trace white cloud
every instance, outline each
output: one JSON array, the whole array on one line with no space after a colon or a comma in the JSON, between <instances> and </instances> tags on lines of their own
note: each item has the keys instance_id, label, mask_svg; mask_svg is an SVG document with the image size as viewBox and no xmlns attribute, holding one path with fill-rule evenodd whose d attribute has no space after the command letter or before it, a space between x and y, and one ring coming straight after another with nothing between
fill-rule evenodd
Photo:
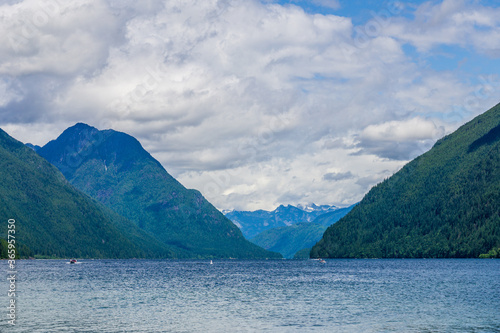
<instances>
[{"instance_id":1,"label":"white cloud","mask_svg":"<svg viewBox=\"0 0 500 333\"><path fill-rule=\"evenodd\" d=\"M410 160L430 149L434 142L445 134L445 128L441 126L438 127L433 121L417 117L401 121L391 121L379 124L370 125L363 130L357 138L359 140L355 146L361 149L356 154L363 154L370 153L378 156L396 160Z\"/></svg>"},{"instance_id":2,"label":"white cloud","mask_svg":"<svg viewBox=\"0 0 500 333\"><path fill-rule=\"evenodd\" d=\"M419 6L415 13L415 18L411 20L403 18L396 19L384 32L389 35L414 45L422 52L428 52L434 47L441 45L457 45L463 47L473 46L478 51L487 54L495 53L499 56L500 42L498 36L500 32L500 9L480 6L465 0L445 0L437 4L427 2Z\"/></svg>"},{"instance_id":3,"label":"white cloud","mask_svg":"<svg viewBox=\"0 0 500 333\"><path fill-rule=\"evenodd\" d=\"M31 0L27 0L11 6L4 5L0 7L0 37L0 42L3 46L1 53L0 74L17 75L28 75L47 72L56 75L89 74L103 66L108 55L108 48L116 39L116 34L119 27L114 16L109 11L106 4L101 1L94 1L82 0L67 2L53 0L46 2Z\"/></svg>"},{"instance_id":4,"label":"white cloud","mask_svg":"<svg viewBox=\"0 0 500 333\"><path fill-rule=\"evenodd\" d=\"M97 0L59 1L26 0L0 6L0 43L7 46L0 49L0 126L20 140L42 145L76 122L83 121L102 129L112 128L134 135L165 167L186 186L199 189L218 207L244 209L271 208L282 203L325 203L348 204L359 200L369 187L400 168L404 162L429 148L436 139L463 120L461 115L450 125L443 118L476 89L454 73L436 71L409 58L403 50L403 43L413 43L421 52L430 52L435 45L454 43L494 55L498 46L498 19L494 11L464 2L425 3L417 9L413 20L392 16L377 33L371 34L361 43L356 38L356 28L348 17L307 13L296 4L284 6L256 1L187 1L177 2ZM488 90L489 99L475 99L474 112L480 112L496 96L494 88ZM317 5L338 9L338 1L318 1ZM13 36L21 36L21 44L13 47L8 39ZM39 3L54 4L52 8L40 9ZM42 20L44 13L50 20Z\"/></svg>"},{"instance_id":5,"label":"white cloud","mask_svg":"<svg viewBox=\"0 0 500 333\"><path fill-rule=\"evenodd\" d=\"M420 118L413 118L405 121L392 121L380 124L372 125L365 128L361 133L361 137L366 140L383 141L394 141L398 142L403 141L410 141L430 139L436 139L444 135L444 128L439 128L431 121Z\"/></svg>"}]
</instances>

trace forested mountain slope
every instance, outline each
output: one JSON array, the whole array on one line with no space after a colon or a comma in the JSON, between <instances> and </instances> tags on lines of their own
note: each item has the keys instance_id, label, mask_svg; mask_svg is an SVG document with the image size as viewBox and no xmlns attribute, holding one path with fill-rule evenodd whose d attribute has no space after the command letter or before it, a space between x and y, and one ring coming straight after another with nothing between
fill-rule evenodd
<instances>
[{"instance_id":1,"label":"forested mountain slope","mask_svg":"<svg viewBox=\"0 0 500 333\"><path fill-rule=\"evenodd\" d=\"M172 257L173 253L168 248L139 229L131 222L115 213L74 188L55 167L22 143L14 139L0 129L0 219L5 222L2 237L7 234L7 221L11 219L15 220L15 241L16 249L21 256L107 258L131 258L135 257L162 258ZM5 238L1 243L0 257L6 258Z\"/></svg>"},{"instance_id":2,"label":"forested mountain slope","mask_svg":"<svg viewBox=\"0 0 500 333\"><path fill-rule=\"evenodd\" d=\"M352 211L337 223L328 228L323 237L311 250L311 257L351 258L356 257L410 257L476 257L500 246L500 104L460 127L453 133L439 140L430 151L413 160L391 177L374 187Z\"/></svg>"},{"instance_id":3,"label":"forested mountain slope","mask_svg":"<svg viewBox=\"0 0 500 333\"><path fill-rule=\"evenodd\" d=\"M265 250L247 241L237 227L202 196L200 192L187 189L171 176L141 145L138 140L127 134L111 130L100 130L85 124L79 123L67 129L55 140L48 143L36 151L58 168L71 183L76 187L133 222L140 228L151 234L158 240L172 248L178 257L201 258L257 258L280 257L280 255Z\"/></svg>"}]
</instances>

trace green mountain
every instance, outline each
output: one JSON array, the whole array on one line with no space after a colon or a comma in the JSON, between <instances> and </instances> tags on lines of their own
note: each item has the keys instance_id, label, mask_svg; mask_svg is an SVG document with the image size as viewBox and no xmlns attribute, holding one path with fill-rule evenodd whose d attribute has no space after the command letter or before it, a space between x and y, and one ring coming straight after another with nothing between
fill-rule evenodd
<instances>
[{"instance_id":1,"label":"green mountain","mask_svg":"<svg viewBox=\"0 0 500 333\"><path fill-rule=\"evenodd\" d=\"M304 249L297 251L294 256L293 259L308 259L310 258L310 254L311 248L304 248Z\"/></svg>"},{"instance_id":2,"label":"green mountain","mask_svg":"<svg viewBox=\"0 0 500 333\"><path fill-rule=\"evenodd\" d=\"M29 148L0 129L0 218L3 222L0 243L0 258L7 258L7 220L14 219L16 249L21 257L33 256L95 258L172 257L173 253L165 246L140 230L131 222L110 210L71 186L59 171Z\"/></svg>"},{"instance_id":3,"label":"green mountain","mask_svg":"<svg viewBox=\"0 0 500 333\"><path fill-rule=\"evenodd\" d=\"M262 232L250 240L251 242L271 251L278 252L282 254L284 258L293 258L296 252L305 248L311 248L322 236L326 228L327 227L314 223L308 222L304 222L289 226L273 228Z\"/></svg>"},{"instance_id":4,"label":"green mountain","mask_svg":"<svg viewBox=\"0 0 500 333\"><path fill-rule=\"evenodd\" d=\"M286 258L293 258L297 252L306 248L310 248L320 240L327 227L338 221L349 212L351 211L354 206L343 208L337 208L333 211L320 215L311 222L306 222L298 223L288 226L278 227L264 231L253 237L250 241L268 250L281 253Z\"/></svg>"},{"instance_id":5,"label":"green mountain","mask_svg":"<svg viewBox=\"0 0 500 333\"><path fill-rule=\"evenodd\" d=\"M334 225L328 228L323 237L311 250L311 257L351 258L356 257L402 257L411 258L428 257L437 258L460 257L477 257L482 254L496 255L500 242L500 104L461 127L456 131L438 141L431 150L412 161L391 177L374 187L350 213Z\"/></svg>"},{"instance_id":6,"label":"green mountain","mask_svg":"<svg viewBox=\"0 0 500 333\"><path fill-rule=\"evenodd\" d=\"M267 251L245 240L241 232L236 226L214 207L197 190L188 190L170 175L141 145L136 139L127 134L111 130L100 131L85 124L80 123L66 130L57 138L36 151L58 168L74 186L135 223L140 228L153 235L158 240L174 249L177 256L195 258L277 258L279 254Z\"/></svg>"}]
</instances>

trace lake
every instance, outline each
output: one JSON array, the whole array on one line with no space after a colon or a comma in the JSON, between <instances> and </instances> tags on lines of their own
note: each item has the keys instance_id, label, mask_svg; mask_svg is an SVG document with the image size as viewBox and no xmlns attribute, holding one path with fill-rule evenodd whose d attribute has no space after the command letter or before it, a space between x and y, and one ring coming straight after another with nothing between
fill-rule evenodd
<instances>
[{"instance_id":1,"label":"lake","mask_svg":"<svg viewBox=\"0 0 500 333\"><path fill-rule=\"evenodd\" d=\"M258 261L234 260L214 260L212 266L208 260L83 260L78 264L69 264L64 260L17 260L16 305L16 326L8 324L9 283L5 277L0 283L0 332L247 332L500 332L500 260L327 260L325 264L312 260L280 260ZM0 269L7 278L7 261L0 261Z\"/></svg>"}]
</instances>

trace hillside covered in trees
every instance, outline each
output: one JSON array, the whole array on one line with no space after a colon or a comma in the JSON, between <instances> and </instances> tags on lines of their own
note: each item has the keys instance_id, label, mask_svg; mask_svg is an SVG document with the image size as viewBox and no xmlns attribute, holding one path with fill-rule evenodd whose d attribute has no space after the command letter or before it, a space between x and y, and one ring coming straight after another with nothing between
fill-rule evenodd
<instances>
[{"instance_id":1,"label":"hillside covered in trees","mask_svg":"<svg viewBox=\"0 0 500 333\"><path fill-rule=\"evenodd\" d=\"M457 258L498 256L500 244L500 104L460 127L453 133L439 140L431 150L410 162L398 172L373 188L351 212L338 222L327 229L323 237L311 250L310 257L351 258L362 257L379 258L419 258L423 257L436 258Z\"/></svg>"},{"instance_id":2,"label":"hillside covered in trees","mask_svg":"<svg viewBox=\"0 0 500 333\"><path fill-rule=\"evenodd\" d=\"M22 143L14 139L0 129L0 216L3 222L0 238L0 258L7 258L7 245L6 238L9 219L15 221L15 234L11 234L14 238L17 255L21 257L45 257L112 258L169 258L175 256L169 248L138 228L133 223L112 211L74 188L57 169Z\"/></svg>"},{"instance_id":3,"label":"hillside covered in trees","mask_svg":"<svg viewBox=\"0 0 500 333\"><path fill-rule=\"evenodd\" d=\"M245 239L239 229L196 190L187 189L166 171L160 163L149 154L135 138L125 133L109 130L101 131L82 122L67 129L55 140L51 141L36 151L43 157L59 169L70 183L75 187L132 222L139 228L173 250L175 257L184 258L243 258L248 259L281 258L280 254L267 251Z\"/></svg>"}]
</instances>

